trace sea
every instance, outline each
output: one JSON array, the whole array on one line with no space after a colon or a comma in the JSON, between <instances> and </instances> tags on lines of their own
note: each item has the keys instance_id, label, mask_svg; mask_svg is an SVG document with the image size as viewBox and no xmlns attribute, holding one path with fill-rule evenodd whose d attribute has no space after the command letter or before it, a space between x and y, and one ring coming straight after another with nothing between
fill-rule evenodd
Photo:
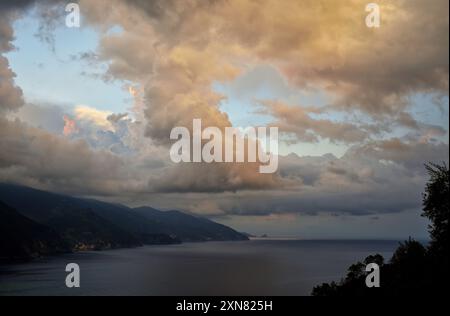
<instances>
[{"instance_id":1,"label":"sea","mask_svg":"<svg viewBox=\"0 0 450 316\"><path fill-rule=\"evenodd\" d=\"M291 296L310 295L314 286L331 281L338 281L344 277L349 266L371 254L380 254L388 261L398 245L398 241L386 240L316 240L270 239L263 238L247 241L187 243L176 245L159 245L134 248L92 252L82 252L39 259L28 263L8 265L0 265L0 296L54 296L107 296L130 295L149 296L158 295L181 296L271 296L286 295ZM70 263L76 263L80 270L80 288L70 288L66 287L66 266Z\"/></svg>"}]
</instances>

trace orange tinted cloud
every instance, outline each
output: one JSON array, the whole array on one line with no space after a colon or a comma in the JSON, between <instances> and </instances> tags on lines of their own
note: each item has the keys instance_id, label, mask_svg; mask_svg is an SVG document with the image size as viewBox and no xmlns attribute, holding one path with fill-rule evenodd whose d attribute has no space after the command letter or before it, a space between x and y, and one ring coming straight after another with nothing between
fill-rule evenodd
<instances>
[{"instance_id":1,"label":"orange tinted cloud","mask_svg":"<svg viewBox=\"0 0 450 316\"><path fill-rule=\"evenodd\" d=\"M65 136L69 136L78 132L78 129L75 120L70 119L67 115L64 115L63 119L65 124L64 126L63 133Z\"/></svg>"}]
</instances>

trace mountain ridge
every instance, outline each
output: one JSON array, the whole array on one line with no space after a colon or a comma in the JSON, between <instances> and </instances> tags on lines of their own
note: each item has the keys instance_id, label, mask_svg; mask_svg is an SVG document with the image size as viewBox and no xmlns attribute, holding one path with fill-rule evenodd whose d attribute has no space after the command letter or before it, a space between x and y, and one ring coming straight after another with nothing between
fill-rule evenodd
<instances>
[{"instance_id":1,"label":"mountain ridge","mask_svg":"<svg viewBox=\"0 0 450 316\"><path fill-rule=\"evenodd\" d=\"M62 253L70 252L70 246L60 237L58 233L43 225L39 224L28 218L20 214L14 209L0 201L0 232L0 262L20 261L33 259L41 256Z\"/></svg>"},{"instance_id":2,"label":"mountain ridge","mask_svg":"<svg viewBox=\"0 0 450 316\"><path fill-rule=\"evenodd\" d=\"M22 216L57 233L63 240L69 244L72 250L99 250L140 246L144 244L173 244L183 242L239 240L248 240L248 237L228 227L205 218L185 213L177 210L169 211L161 211L148 206L133 208L124 205L110 203L98 200L77 197L45 191L15 184L0 183L0 200L8 207L15 210Z\"/></svg>"},{"instance_id":3,"label":"mountain ridge","mask_svg":"<svg viewBox=\"0 0 450 316\"><path fill-rule=\"evenodd\" d=\"M217 241L234 240L246 240L249 238L241 233L234 231L237 234L229 234L230 228L226 226L209 220L205 218L189 214L176 210L162 211L149 207L144 206L135 208L133 210L144 217L153 219L160 225L164 232L172 232L183 240L186 241L206 241L213 240Z\"/></svg>"}]
</instances>

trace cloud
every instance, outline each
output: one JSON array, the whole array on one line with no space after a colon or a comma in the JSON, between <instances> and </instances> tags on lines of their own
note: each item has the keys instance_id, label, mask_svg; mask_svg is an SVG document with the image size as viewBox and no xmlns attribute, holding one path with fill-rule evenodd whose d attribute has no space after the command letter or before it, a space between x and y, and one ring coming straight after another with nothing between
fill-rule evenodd
<instances>
[{"instance_id":1,"label":"cloud","mask_svg":"<svg viewBox=\"0 0 450 316\"><path fill-rule=\"evenodd\" d=\"M231 194L209 198L214 200L218 208L224 213L230 215L256 215L261 216L271 214L298 213L307 215L320 213L342 215L352 215L356 216L404 212L410 210L421 209L421 194L427 178L423 163L429 161L437 162L444 161L448 163L448 144L438 144L407 143L394 141L385 142L376 142L363 146L354 146L341 158L337 158L330 155L319 157L300 157L293 154L286 157L280 157L280 177L290 180L290 185L281 189L262 190L258 192L243 191ZM198 196L200 200L207 196Z\"/></svg>"},{"instance_id":2,"label":"cloud","mask_svg":"<svg viewBox=\"0 0 450 316\"><path fill-rule=\"evenodd\" d=\"M0 154L0 181L10 181L43 188L79 194L118 194L134 181L126 177L126 170L122 159L106 151L93 151L84 141L69 141L61 137L53 135L41 129L33 128L19 121L9 121L5 119L0 119L0 143L2 148L8 148L8 150L2 150Z\"/></svg>"},{"instance_id":3,"label":"cloud","mask_svg":"<svg viewBox=\"0 0 450 316\"><path fill-rule=\"evenodd\" d=\"M311 114L321 114L321 110L316 108L296 106L290 106L278 101L264 100L259 102L263 107L261 112L270 115L276 119L270 125L279 127L281 132L289 133L293 133L299 141L310 142L316 142L320 139L318 138L347 143L359 143L369 139L370 126L339 122L334 122L330 120L313 118Z\"/></svg>"},{"instance_id":4,"label":"cloud","mask_svg":"<svg viewBox=\"0 0 450 316\"><path fill-rule=\"evenodd\" d=\"M112 57L111 73L132 78L141 78L144 73L170 77L173 73L174 85L202 83L208 84L211 76L218 80L227 78L226 72L233 74L237 70L231 70L237 57L248 61L267 62L280 69L289 80L300 87L318 86L335 95L335 106L342 108L357 108L374 115L395 113L407 105L406 95L419 91L446 94L448 89L448 26L448 1L440 0L430 3L418 0L412 1L385 1L381 3L382 25L379 29L368 29L364 23L366 1L352 0L344 3L337 1L326 3L315 1L281 3L277 1L266 1L262 3L243 1L226 1L177 3L172 1L145 4L141 1L130 1L128 8L134 16L139 16L134 26L127 17L119 17L114 10L104 19L121 23L125 30L124 36L106 38L103 43L104 56ZM133 49L124 50L126 44ZM100 4L94 5L99 12Z\"/></svg>"},{"instance_id":5,"label":"cloud","mask_svg":"<svg viewBox=\"0 0 450 316\"><path fill-rule=\"evenodd\" d=\"M2 115L6 112L15 111L23 105L24 103L22 90L14 84L15 73L10 68L8 60L3 54L14 49L12 42L14 38L14 34L12 24L20 15L22 11L28 8L37 1L25 0L12 1L6 0L0 2L0 115ZM46 8L46 5L52 5L59 2L59 0L48 0L39 2L42 7L40 8Z\"/></svg>"},{"instance_id":6,"label":"cloud","mask_svg":"<svg viewBox=\"0 0 450 316\"><path fill-rule=\"evenodd\" d=\"M0 116L7 112L7 111L16 110L23 105L23 94L21 89L15 85L14 80L15 74L10 67L7 58L3 56L4 53L13 49L12 41L13 39L13 30L11 24L13 20L13 15L8 10L10 6L6 3L3 5L4 9L0 11Z\"/></svg>"},{"instance_id":7,"label":"cloud","mask_svg":"<svg viewBox=\"0 0 450 316\"><path fill-rule=\"evenodd\" d=\"M188 193L192 192L213 193L220 193L229 191L234 192L241 190L253 190L268 189L278 187L282 184L277 176L273 174L259 174L259 163L232 163L234 164L214 163L210 164L204 163L193 163L189 164L177 165L170 164L165 168L165 172L157 177L150 180L150 187L152 191L164 193Z\"/></svg>"},{"instance_id":8,"label":"cloud","mask_svg":"<svg viewBox=\"0 0 450 316\"><path fill-rule=\"evenodd\" d=\"M212 83L233 80L251 65L268 64L279 70L290 83L300 89L311 89L323 91L333 98L329 110L348 112L358 110L374 117L376 130L391 124L390 118L397 117L397 124L415 129L417 122L404 111L409 105L408 96L419 92L446 95L448 90L448 17L445 12L449 2L440 0L429 3L418 1L386 1L381 4L382 27L376 30L367 28L364 22L366 1L352 0L344 3L336 1L328 3L291 1L281 4L277 1L258 3L243 1L192 1L188 2L162 1L147 3L142 1L120 2L112 8L103 1L81 3L86 19L95 26L121 25L123 31L118 34L106 34L101 41L99 59L110 62L108 76L136 82L145 89L147 128L147 136L163 142L173 126L186 126L195 117L201 117L208 125L225 126L231 125L227 115L220 111L220 102L225 97L211 90ZM322 134L300 132L306 141L316 141L318 136L330 137L336 134L339 141L354 141L366 138L366 132L349 124L320 121Z\"/></svg>"},{"instance_id":9,"label":"cloud","mask_svg":"<svg viewBox=\"0 0 450 316\"><path fill-rule=\"evenodd\" d=\"M10 113L9 117L13 118L17 118L25 122L34 127L43 129L55 134L61 134L64 128L64 124L63 117L66 114L63 108L54 104L45 104L41 103L37 104L33 103L28 103L23 106L15 113Z\"/></svg>"},{"instance_id":10,"label":"cloud","mask_svg":"<svg viewBox=\"0 0 450 316\"><path fill-rule=\"evenodd\" d=\"M9 66L8 60L4 57L0 55L0 116L4 112L18 109L24 104L23 97L23 93L21 89L14 84L14 79L15 75L12 71Z\"/></svg>"},{"instance_id":11,"label":"cloud","mask_svg":"<svg viewBox=\"0 0 450 316\"><path fill-rule=\"evenodd\" d=\"M86 121L95 125L105 130L113 130L113 126L111 122L108 118L113 114L108 111L102 111L88 106L80 105L75 107L74 112L77 120Z\"/></svg>"},{"instance_id":12,"label":"cloud","mask_svg":"<svg viewBox=\"0 0 450 316\"><path fill-rule=\"evenodd\" d=\"M6 11L0 11L0 18L1 16L0 23L0 53L6 52L12 50L13 46L11 42L13 38L13 29L11 25L12 16Z\"/></svg>"},{"instance_id":13,"label":"cloud","mask_svg":"<svg viewBox=\"0 0 450 316\"><path fill-rule=\"evenodd\" d=\"M63 135L65 136L69 136L78 132L79 131L76 124L75 120L70 119L67 115L64 115L63 118L64 122Z\"/></svg>"},{"instance_id":14,"label":"cloud","mask_svg":"<svg viewBox=\"0 0 450 316\"><path fill-rule=\"evenodd\" d=\"M128 113L120 113L116 114L109 114L111 115L107 116L107 120L111 122L116 123L125 118L128 116Z\"/></svg>"},{"instance_id":15,"label":"cloud","mask_svg":"<svg viewBox=\"0 0 450 316\"><path fill-rule=\"evenodd\" d=\"M71 140L54 134L63 132L67 135L75 132L78 128L74 120L63 114L62 108L28 104L25 107L21 89L15 85L14 79L15 75L10 68L6 57L0 55L0 147L5 150L0 150L0 181L19 183L45 189L75 194L90 195L96 194L103 195L118 195L131 190L146 186L146 180L131 170L127 170L125 160L109 151L103 150L94 150L84 140ZM19 1L13 2L3 1L0 5L0 54L13 48L11 43L14 37L11 25L17 15L18 10L26 8L33 1ZM113 125L107 118L110 113L103 112L87 107L77 107L75 112L79 121L87 121L107 129ZM52 120L57 116L63 130L56 131L54 126L55 122L49 125L47 114L51 115ZM30 124L21 121L30 121Z\"/></svg>"},{"instance_id":16,"label":"cloud","mask_svg":"<svg viewBox=\"0 0 450 316\"><path fill-rule=\"evenodd\" d=\"M151 1L81 0L80 4L84 21L100 33L99 51L81 57L93 63L106 62L109 67L103 78L126 81L135 103L129 118L124 114L103 111L86 106L76 107L72 113L62 113L59 119L68 137L59 137L38 127L41 120L36 117L34 122L25 106L18 116L22 121L5 119L2 114L23 106L22 91L14 84L14 75L5 56L0 56L0 146L9 149L0 151L0 179L68 193L115 198L132 203L142 201L166 208L179 208L212 215L267 215L276 217L291 213L316 214L321 212L358 215L399 212L420 207L420 193L426 180L423 163L448 161L448 144L433 139L449 131L423 122L409 113L409 98L418 93L448 96L448 1L382 1L382 28L374 30L364 26L365 1L263 1ZM240 75L261 64L266 64L280 73L292 89L325 93L331 101L323 107L293 105L274 100L261 102L264 110L283 131L294 134L301 142L316 142L323 139L352 145L344 156L299 157L294 154L281 157L278 174L261 175L254 164L201 164L177 165L168 162L169 132L175 126L191 126L193 118L201 118L204 126L228 127L232 123L220 103L227 97L212 89L215 83L234 81ZM2 53L12 49L12 15L2 10L0 24L0 48ZM396 125L415 131L405 137L389 134ZM346 118L356 112L363 113L365 121ZM340 120L330 118L335 111L349 115ZM112 26L121 26L121 32L108 32ZM13 8L12 2L2 2L3 8ZM44 108L37 106L36 111L44 114Z\"/></svg>"},{"instance_id":17,"label":"cloud","mask_svg":"<svg viewBox=\"0 0 450 316\"><path fill-rule=\"evenodd\" d=\"M5 0L0 3L0 10L4 12L12 10L17 10L26 8L35 2L35 0ZM46 0L49 2L51 1Z\"/></svg>"}]
</instances>

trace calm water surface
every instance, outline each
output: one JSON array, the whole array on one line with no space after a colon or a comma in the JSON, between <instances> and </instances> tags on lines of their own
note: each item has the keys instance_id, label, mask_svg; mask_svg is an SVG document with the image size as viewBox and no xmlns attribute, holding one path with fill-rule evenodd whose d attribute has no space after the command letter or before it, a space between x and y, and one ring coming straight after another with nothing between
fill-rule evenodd
<instances>
[{"instance_id":1,"label":"calm water surface","mask_svg":"<svg viewBox=\"0 0 450 316\"><path fill-rule=\"evenodd\" d=\"M262 295L310 295L313 286L342 278L348 266L358 260L363 260L368 254L379 253L388 259L399 243L395 241L312 241L290 240L254 240L245 242L225 242L187 243L179 245L154 246L98 252L86 252L43 259L25 264L5 266L0 266L0 295ZM71 289L65 287L65 266L72 262L78 263L81 270L81 288Z\"/></svg>"}]
</instances>

